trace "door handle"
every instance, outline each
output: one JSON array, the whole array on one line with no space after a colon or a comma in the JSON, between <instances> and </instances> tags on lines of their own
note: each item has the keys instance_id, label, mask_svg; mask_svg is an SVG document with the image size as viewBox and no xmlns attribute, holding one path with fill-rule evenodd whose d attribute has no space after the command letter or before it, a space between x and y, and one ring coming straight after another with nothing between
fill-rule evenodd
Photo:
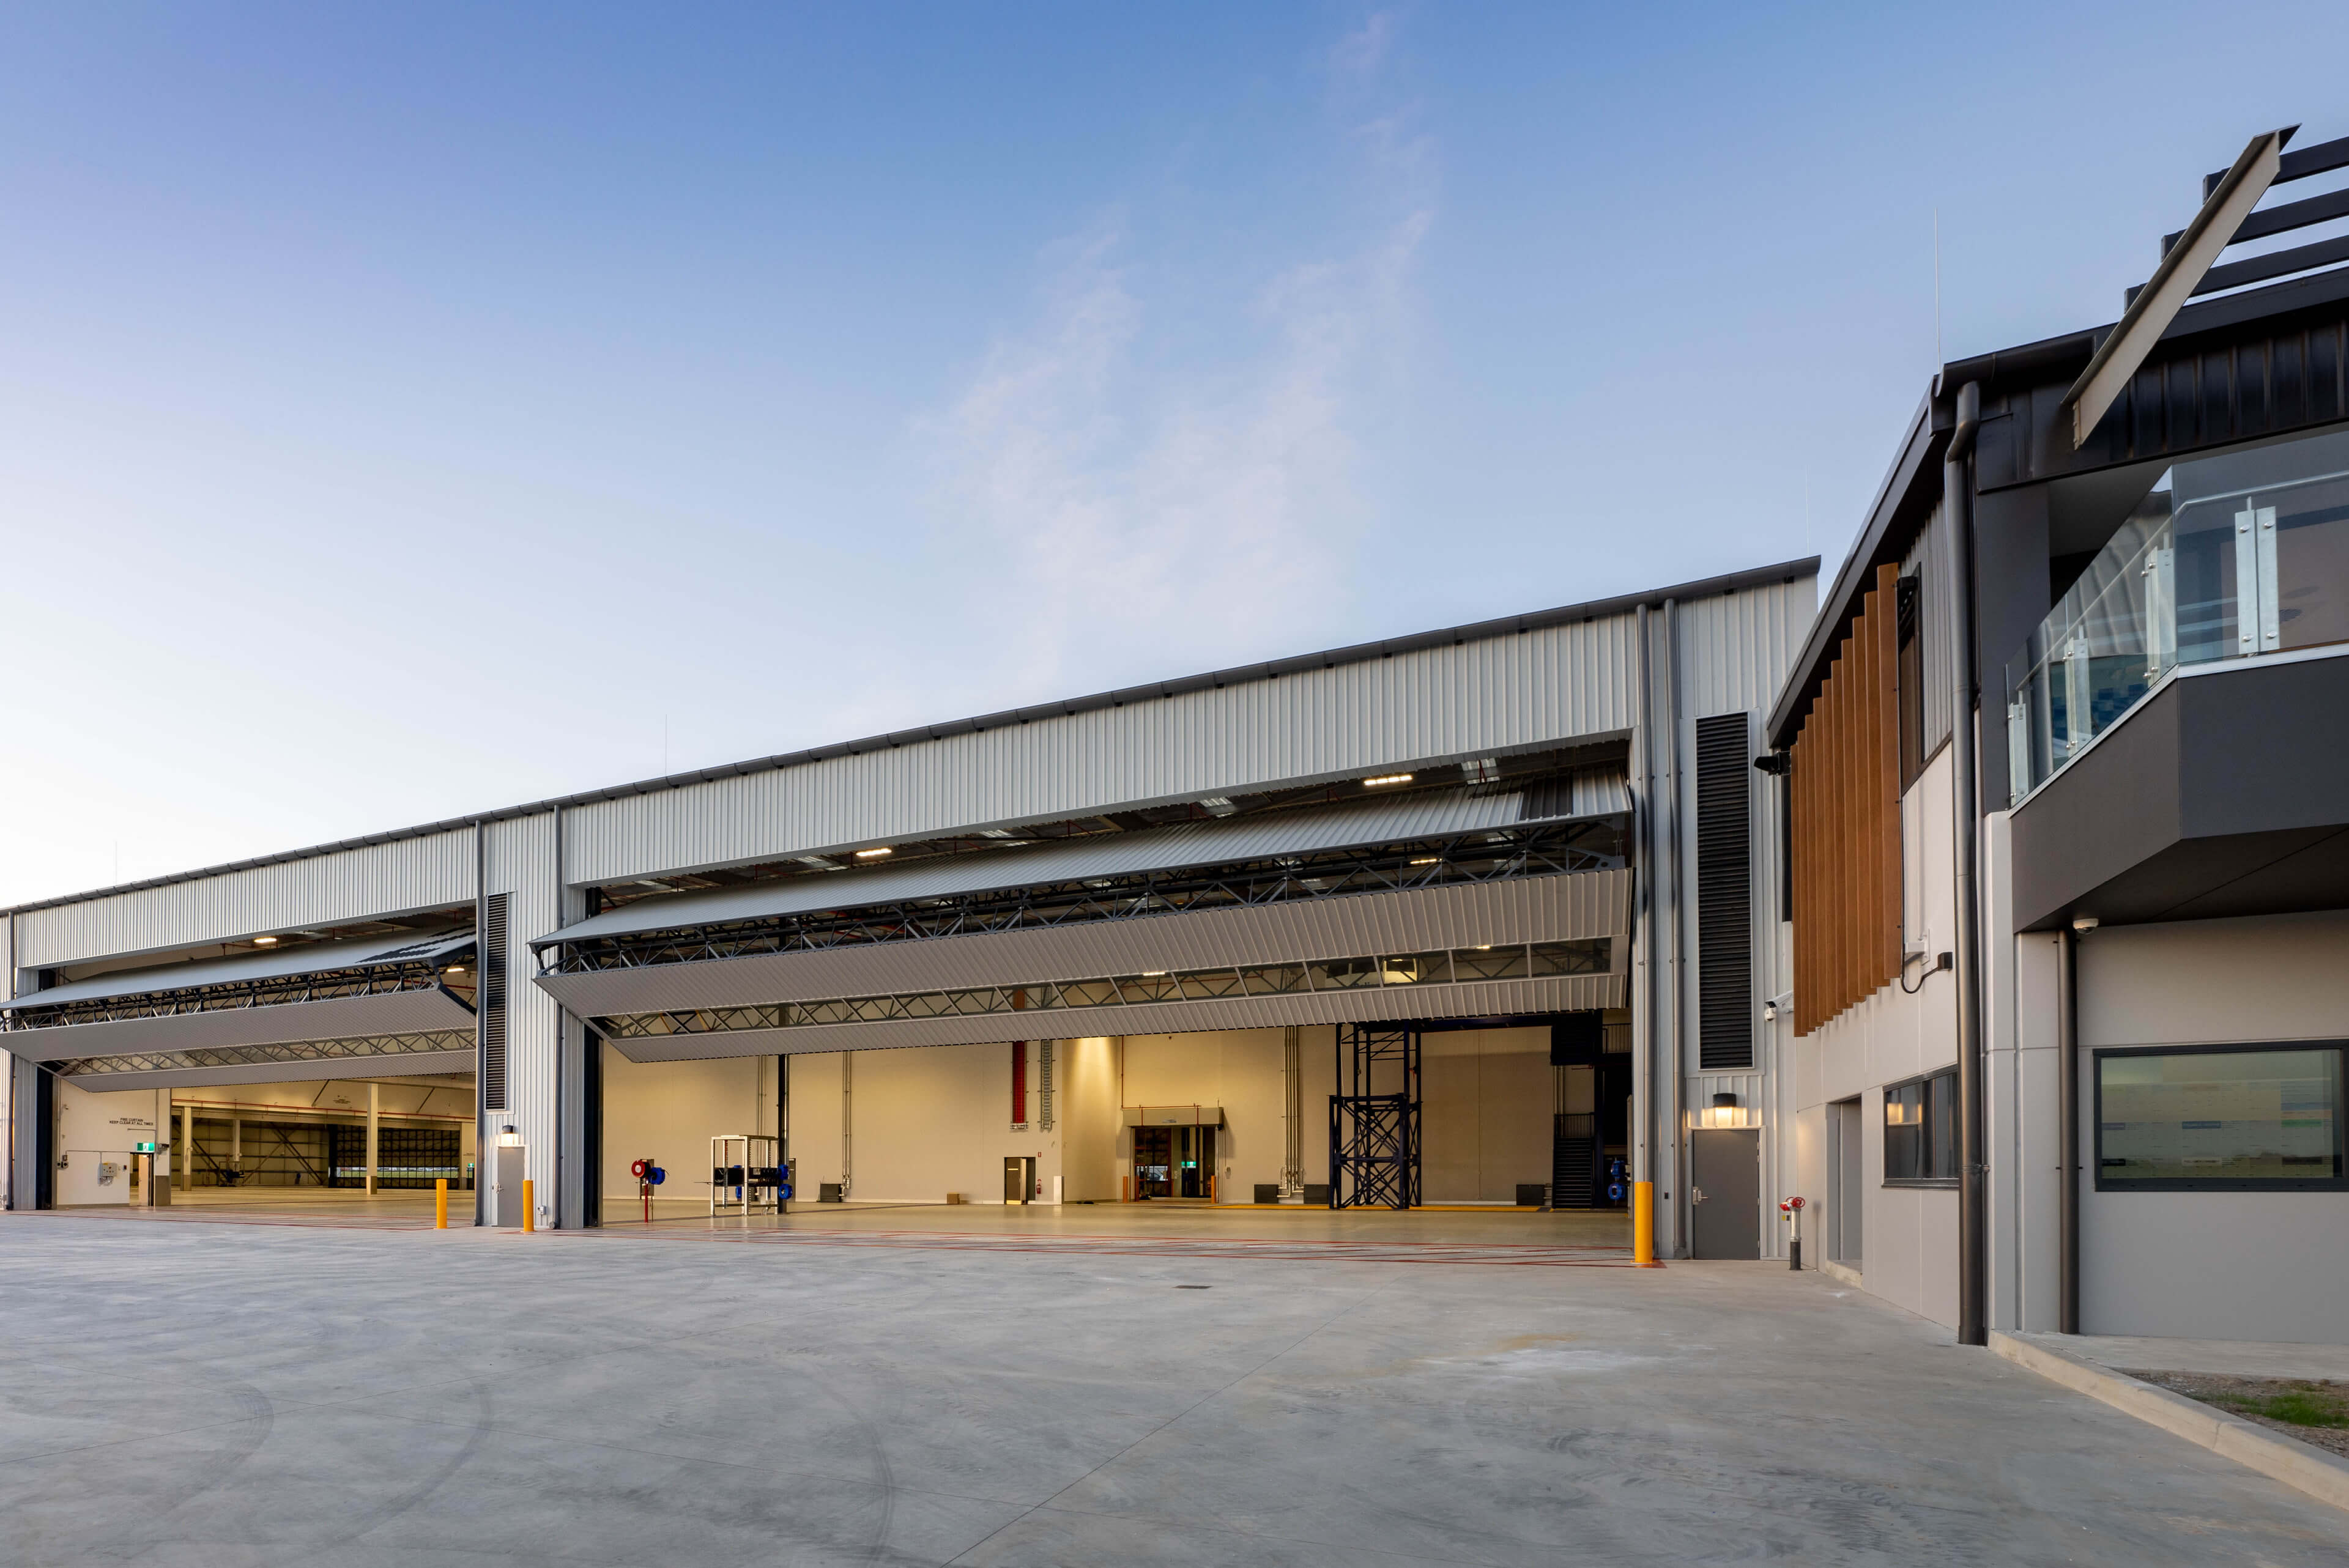
<instances>
[{"instance_id":1,"label":"door handle","mask_svg":"<svg viewBox=\"0 0 2349 1568\"><path fill-rule=\"evenodd\" d=\"M1705 1195L1701 1189L1692 1186L1691 1190L1692 1203L1700 1203L1705 1201Z\"/></svg>"}]
</instances>

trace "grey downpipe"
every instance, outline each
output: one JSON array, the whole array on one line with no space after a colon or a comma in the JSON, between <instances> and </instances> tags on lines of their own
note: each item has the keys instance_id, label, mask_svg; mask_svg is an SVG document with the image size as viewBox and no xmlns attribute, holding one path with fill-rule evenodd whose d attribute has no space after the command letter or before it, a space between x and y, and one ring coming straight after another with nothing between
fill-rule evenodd
<instances>
[{"instance_id":1,"label":"grey downpipe","mask_svg":"<svg viewBox=\"0 0 2349 1568\"><path fill-rule=\"evenodd\" d=\"M1971 516L1972 450L1980 410L1980 384L1969 381L1957 392L1954 428L1943 459L1943 493L1948 520L1952 662L1953 882L1956 905L1955 975L1959 1064L1961 1167L1958 1342L1973 1346L1987 1345L1987 1227L1980 892L1978 884L1979 794L1975 671L1977 664Z\"/></svg>"},{"instance_id":2,"label":"grey downpipe","mask_svg":"<svg viewBox=\"0 0 2349 1568\"><path fill-rule=\"evenodd\" d=\"M2058 1331L2066 1335L2079 1334L2079 1167L2077 946L2073 929L2059 930L2058 1008L2059 1117L2059 1281Z\"/></svg>"},{"instance_id":3,"label":"grey downpipe","mask_svg":"<svg viewBox=\"0 0 2349 1568\"><path fill-rule=\"evenodd\" d=\"M1685 955L1684 947L1684 884L1681 814L1677 601L1668 598L1663 604L1664 647L1664 721L1667 810L1661 813L1668 836L1670 942L1671 1047L1667 1067L1669 1093L1665 1102L1667 1146L1671 1150L1671 1188L1665 1194L1673 1226L1671 1257L1692 1256L1689 1243L1693 1209L1689 1197L1686 1141L1683 1135Z\"/></svg>"},{"instance_id":4,"label":"grey downpipe","mask_svg":"<svg viewBox=\"0 0 2349 1568\"><path fill-rule=\"evenodd\" d=\"M1641 783L1634 801L1634 841L1641 847L1635 871L1635 931L1638 936L1641 975L1639 1014L1646 1026L1647 1059L1634 1075L1635 1119L1640 1136L1633 1150L1633 1181L1655 1181L1656 1124L1655 1064L1657 1059L1656 985L1653 809L1655 768L1649 608L1644 603L1635 607L1638 736Z\"/></svg>"}]
</instances>

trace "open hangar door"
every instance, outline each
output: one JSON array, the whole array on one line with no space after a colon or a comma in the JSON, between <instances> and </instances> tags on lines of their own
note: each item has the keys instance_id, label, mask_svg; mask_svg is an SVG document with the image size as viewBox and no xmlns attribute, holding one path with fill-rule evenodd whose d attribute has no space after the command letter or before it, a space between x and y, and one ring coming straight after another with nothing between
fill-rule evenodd
<instances>
[{"instance_id":1,"label":"open hangar door","mask_svg":"<svg viewBox=\"0 0 2349 1568\"><path fill-rule=\"evenodd\" d=\"M471 1191L477 1162L473 1077L453 1074L184 1084L144 1088L94 1088L74 1075L59 1076L53 1089L52 1200L55 1207L302 1208L346 1206L429 1210L439 1180L454 1191Z\"/></svg>"},{"instance_id":2,"label":"open hangar door","mask_svg":"<svg viewBox=\"0 0 2349 1568\"><path fill-rule=\"evenodd\" d=\"M301 933L254 938L166 962L44 973L45 985L0 1004L0 1041L14 1059L16 1102L35 1111L19 1118L11 1149L13 1201L18 1207L150 1205L176 1195L185 1202L365 1202L408 1191L428 1205L437 1180L463 1191L475 1156L473 933L428 915L420 923L381 923L368 934Z\"/></svg>"},{"instance_id":3,"label":"open hangar door","mask_svg":"<svg viewBox=\"0 0 2349 1568\"><path fill-rule=\"evenodd\" d=\"M755 1172L784 1164L791 1064L787 1058L763 1055L636 1062L605 1040L590 1038L596 1068L588 1099L596 1223L610 1226L709 1216L714 1198L730 1212L770 1208L773 1191ZM657 1184L636 1174L639 1166L660 1174Z\"/></svg>"}]
</instances>

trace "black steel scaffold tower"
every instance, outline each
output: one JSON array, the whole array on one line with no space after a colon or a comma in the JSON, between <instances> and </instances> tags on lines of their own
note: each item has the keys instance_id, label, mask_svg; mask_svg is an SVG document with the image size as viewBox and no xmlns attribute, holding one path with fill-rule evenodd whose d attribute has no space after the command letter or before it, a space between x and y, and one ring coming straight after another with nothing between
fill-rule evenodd
<instances>
[{"instance_id":1,"label":"black steel scaffold tower","mask_svg":"<svg viewBox=\"0 0 2349 1568\"><path fill-rule=\"evenodd\" d=\"M1336 1093L1330 1098L1330 1207L1380 1207L1402 1210L1417 1206L1421 1200L1422 1049L1420 1031L1411 1026L1346 1025L1337 1029Z\"/></svg>"}]
</instances>

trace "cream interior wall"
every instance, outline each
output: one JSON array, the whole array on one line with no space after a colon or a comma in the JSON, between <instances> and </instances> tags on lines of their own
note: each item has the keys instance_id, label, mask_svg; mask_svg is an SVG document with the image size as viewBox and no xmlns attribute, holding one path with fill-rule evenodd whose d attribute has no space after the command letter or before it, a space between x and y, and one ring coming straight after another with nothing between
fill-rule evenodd
<instances>
[{"instance_id":1,"label":"cream interior wall","mask_svg":"<svg viewBox=\"0 0 2349 1568\"><path fill-rule=\"evenodd\" d=\"M1432 1202L1513 1202L1518 1182L1548 1182L1553 1169L1552 1074L1547 1027L1431 1033L1423 1037L1423 1201Z\"/></svg>"},{"instance_id":2,"label":"cream interior wall","mask_svg":"<svg viewBox=\"0 0 2349 1568\"><path fill-rule=\"evenodd\" d=\"M1061 1041L1061 1159L1065 1198L1071 1202L1108 1202L1120 1197L1118 1160L1123 1129L1119 1097L1119 1060L1123 1041L1110 1037Z\"/></svg>"},{"instance_id":3,"label":"cream interior wall","mask_svg":"<svg viewBox=\"0 0 2349 1568\"><path fill-rule=\"evenodd\" d=\"M706 1204L710 1195L710 1138L722 1134L773 1130L773 1060L765 1057L644 1064L634 1063L608 1044L603 1044L604 1143L601 1161L602 1202L606 1219L616 1220L638 1212L638 1185L629 1171L635 1159L652 1158L668 1173L657 1196L667 1204Z\"/></svg>"},{"instance_id":4,"label":"cream interior wall","mask_svg":"<svg viewBox=\"0 0 2349 1568\"><path fill-rule=\"evenodd\" d=\"M2087 1333L2325 1343L2349 1343L2349 1192L2098 1192L2094 1189L2094 1052L2097 1047L2328 1039L2349 1037L2349 913L2333 913L2105 928L2080 943L2078 965L2082 1082L2081 1326Z\"/></svg>"},{"instance_id":5,"label":"cream interior wall","mask_svg":"<svg viewBox=\"0 0 2349 1568\"><path fill-rule=\"evenodd\" d=\"M854 1183L852 1196L858 1201L945 1202L949 1192L960 1192L972 1203L1003 1202L1003 1161L1008 1156L1034 1156L1043 1193L1048 1201L1061 1171L1060 1128L1042 1129L1037 1094L1040 1041L1027 1042L1030 1121L1016 1130L1010 1119L1011 1047L1005 1043L859 1051L854 1056Z\"/></svg>"},{"instance_id":6,"label":"cream interior wall","mask_svg":"<svg viewBox=\"0 0 2349 1568\"><path fill-rule=\"evenodd\" d=\"M822 1183L841 1181L843 1170L843 1109L842 1101L843 1052L796 1054L790 1060L790 1128L789 1156L797 1164L797 1201L815 1202Z\"/></svg>"},{"instance_id":7,"label":"cream interior wall","mask_svg":"<svg viewBox=\"0 0 2349 1568\"><path fill-rule=\"evenodd\" d=\"M158 1129L168 1109L168 1095L152 1089L96 1093L82 1089L67 1079L59 1079L56 1088L56 1151L67 1163L54 1174L54 1201L59 1207L128 1203L129 1197L128 1171L120 1169L137 1142L168 1140L171 1135ZM98 1180L101 1157L119 1165L113 1181L101 1184Z\"/></svg>"},{"instance_id":8,"label":"cream interior wall","mask_svg":"<svg viewBox=\"0 0 2349 1568\"><path fill-rule=\"evenodd\" d=\"M1282 1029L1270 1029L1125 1037L1121 1107L1197 1104L1221 1106L1225 1119L1216 1140L1218 1202L1249 1202L1255 1184L1278 1182L1287 1155L1286 1105L1282 1076ZM1300 1071L1302 1085L1305 1181L1327 1181L1327 1105L1334 1082L1334 1027L1311 1026L1301 1030ZM1132 1138L1128 1130L1119 1140L1121 1184L1132 1171Z\"/></svg>"}]
</instances>

